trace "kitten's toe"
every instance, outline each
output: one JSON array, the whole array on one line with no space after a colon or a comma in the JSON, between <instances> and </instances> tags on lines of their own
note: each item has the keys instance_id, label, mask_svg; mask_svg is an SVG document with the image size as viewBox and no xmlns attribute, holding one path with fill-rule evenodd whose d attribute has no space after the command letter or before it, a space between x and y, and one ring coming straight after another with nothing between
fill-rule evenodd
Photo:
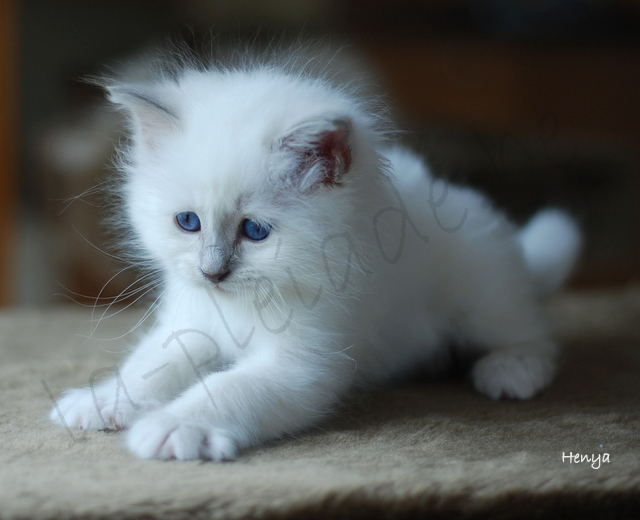
<instances>
[{"instance_id":1,"label":"kitten's toe","mask_svg":"<svg viewBox=\"0 0 640 520\"><path fill-rule=\"evenodd\" d=\"M141 458L154 458L167 459L172 458L173 454L170 450L171 444L167 445L171 436L178 428L179 423L176 418L162 412L155 412L142 418L133 425L126 437L126 444L129 450L137 456Z\"/></svg>"},{"instance_id":2,"label":"kitten's toe","mask_svg":"<svg viewBox=\"0 0 640 520\"><path fill-rule=\"evenodd\" d=\"M237 445L228 433L223 430L214 428L209 430L205 440L205 444L203 450L206 458L219 461L228 460L233 460L237 455Z\"/></svg>"},{"instance_id":3,"label":"kitten's toe","mask_svg":"<svg viewBox=\"0 0 640 520\"><path fill-rule=\"evenodd\" d=\"M197 459L230 460L236 457L236 444L225 431L207 426L189 419L182 419L168 412L162 411L157 411L146 416L135 423L128 434L126 442L128 449L138 457L143 458L190 460Z\"/></svg>"},{"instance_id":4,"label":"kitten's toe","mask_svg":"<svg viewBox=\"0 0 640 520\"><path fill-rule=\"evenodd\" d=\"M124 400L119 400L115 394L107 389L97 388L93 391L89 388L81 388L77 389L70 389L57 400L49 415L50 419L59 425L75 429L92 430L121 430L128 426L133 419L136 411L132 404Z\"/></svg>"},{"instance_id":5,"label":"kitten's toe","mask_svg":"<svg viewBox=\"0 0 640 520\"><path fill-rule=\"evenodd\" d=\"M496 400L503 397L515 399L529 399L551 382L555 371L555 363L553 354L546 351L542 352L519 349L505 349L495 351L480 359L473 368L472 377L476 390Z\"/></svg>"}]
</instances>

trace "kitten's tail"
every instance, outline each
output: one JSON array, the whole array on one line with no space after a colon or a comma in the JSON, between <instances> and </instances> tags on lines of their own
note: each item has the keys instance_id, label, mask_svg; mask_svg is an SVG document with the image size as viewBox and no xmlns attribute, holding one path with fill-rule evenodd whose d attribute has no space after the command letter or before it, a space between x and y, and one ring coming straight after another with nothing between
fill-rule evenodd
<instances>
[{"instance_id":1,"label":"kitten's tail","mask_svg":"<svg viewBox=\"0 0 640 520\"><path fill-rule=\"evenodd\" d=\"M545 209L536 214L519 232L518 239L523 251L526 264L534 280L534 286L539 296L545 297L557 290L568 277L578 258L582 244L582 238L580 230L575 220L565 212L557 209Z\"/></svg>"}]
</instances>

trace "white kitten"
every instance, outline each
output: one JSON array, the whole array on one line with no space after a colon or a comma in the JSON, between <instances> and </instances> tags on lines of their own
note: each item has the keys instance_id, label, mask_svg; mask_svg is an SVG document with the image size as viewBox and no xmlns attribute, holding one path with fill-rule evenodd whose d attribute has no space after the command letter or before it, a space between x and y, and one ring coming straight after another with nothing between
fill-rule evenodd
<instances>
[{"instance_id":1,"label":"white kitten","mask_svg":"<svg viewBox=\"0 0 640 520\"><path fill-rule=\"evenodd\" d=\"M162 271L165 281L156 323L111 380L65 393L50 414L55 422L82 429L127 429L127 447L140 458L230 459L241 449L316 425L354 384L379 383L420 367L439 364L452 344L479 352L472 374L476 389L492 398L530 398L553 379L556 347L540 312L538 298L558 288L576 259L581 237L573 221L560 211L546 210L519 232L477 192L435 180L419 157L404 149L387 145L381 117L355 95L326 81L279 67L255 65L232 69L185 67L175 75L146 84L115 83L108 86L110 99L130 117L132 141L122 154L124 211L142 256Z\"/></svg>"}]
</instances>

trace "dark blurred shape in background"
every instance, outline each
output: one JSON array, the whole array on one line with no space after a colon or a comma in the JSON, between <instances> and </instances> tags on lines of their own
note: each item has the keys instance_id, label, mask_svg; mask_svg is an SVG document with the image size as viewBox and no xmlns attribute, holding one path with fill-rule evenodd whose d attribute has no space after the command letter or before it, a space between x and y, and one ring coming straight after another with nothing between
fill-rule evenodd
<instances>
[{"instance_id":1,"label":"dark blurred shape in background","mask_svg":"<svg viewBox=\"0 0 640 520\"><path fill-rule=\"evenodd\" d=\"M102 250L111 251L107 234L101 225L103 197L91 187L114 176L110 168L114 143L121 138L119 117L104 108L103 95L80 79L99 72L143 67L143 52L165 45L168 35L185 41L196 51L213 52L237 41L252 41L258 46L277 41L326 37L329 45L349 44L345 54L358 62L358 69L374 71L369 80L385 95L409 144L428 155L433 169L448 178L482 188L520 222L538 207L552 204L569 208L581 221L588 235L585 257L573 281L574 286L637 283L640 272L640 74L640 1L566 0L192 0L177 2L153 0L15 0L2 3L0 35L1 113L2 130L0 200L0 302L36 305L70 299L90 304L97 296L112 297L124 291L136 278L127 271L113 277L123 266Z\"/></svg>"}]
</instances>

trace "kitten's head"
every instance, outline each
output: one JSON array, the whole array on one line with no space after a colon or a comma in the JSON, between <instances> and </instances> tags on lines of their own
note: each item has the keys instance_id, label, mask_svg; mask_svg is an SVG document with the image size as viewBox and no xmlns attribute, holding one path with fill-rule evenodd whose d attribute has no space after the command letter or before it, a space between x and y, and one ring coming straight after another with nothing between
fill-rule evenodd
<instances>
[{"instance_id":1,"label":"kitten's head","mask_svg":"<svg viewBox=\"0 0 640 520\"><path fill-rule=\"evenodd\" d=\"M169 281L197 288L212 288L231 295L249 290L266 281L281 290L316 291L319 283L324 285L333 268L344 272L346 262L352 262L359 237L358 223L380 170L375 149L381 138L374 121L350 96L320 80L264 69L239 71L185 71L176 78L147 85L115 84L108 87L110 99L128 113L131 129L131 143L123 155L125 213L145 256L163 268Z\"/></svg>"}]
</instances>

